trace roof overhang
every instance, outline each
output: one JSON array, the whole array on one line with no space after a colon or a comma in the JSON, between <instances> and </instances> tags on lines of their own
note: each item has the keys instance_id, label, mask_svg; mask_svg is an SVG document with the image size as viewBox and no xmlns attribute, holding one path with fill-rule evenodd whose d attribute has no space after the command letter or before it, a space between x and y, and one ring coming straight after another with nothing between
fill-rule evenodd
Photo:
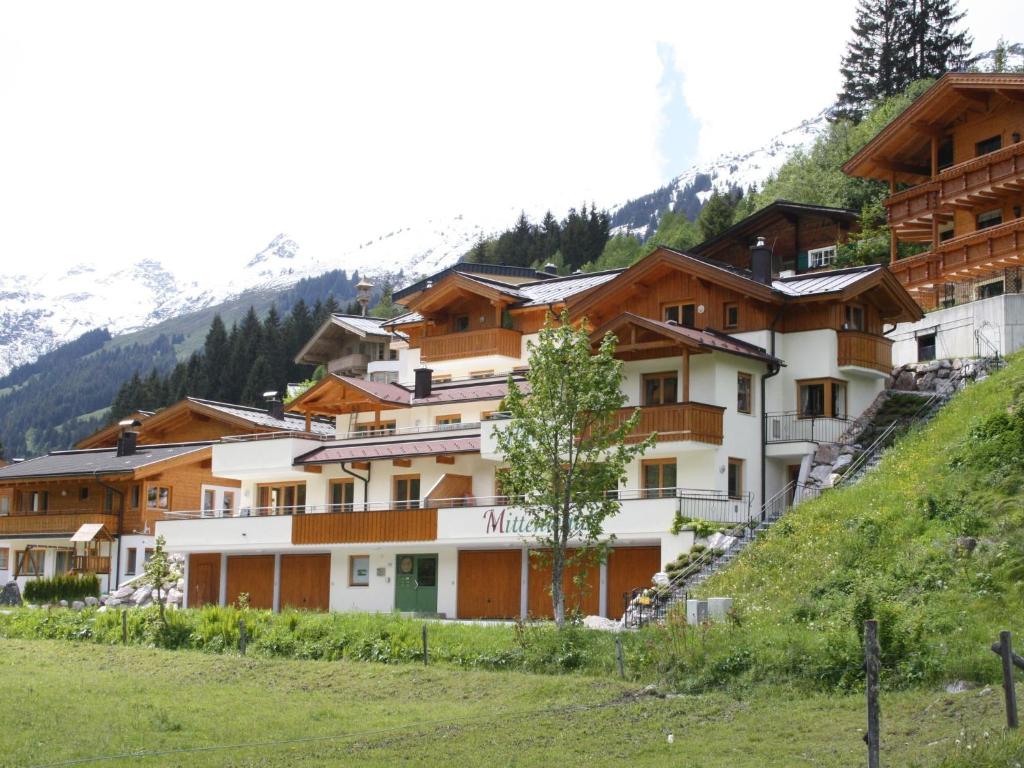
<instances>
[{"instance_id":1,"label":"roof overhang","mask_svg":"<svg viewBox=\"0 0 1024 768\"><path fill-rule=\"evenodd\" d=\"M471 453L480 453L480 436L471 436L440 438L431 438L419 440L371 443L359 445L324 446L295 458L294 465L310 465L391 460L400 459L410 459L422 457Z\"/></svg>"},{"instance_id":2,"label":"roof overhang","mask_svg":"<svg viewBox=\"0 0 1024 768\"><path fill-rule=\"evenodd\" d=\"M435 283L414 294L401 298L398 302L422 315L427 316L443 308L453 301L470 296L479 296L499 305L507 305L521 300L521 296L510 286L504 288L493 282L473 278L458 272L451 272L442 277Z\"/></svg>"},{"instance_id":3,"label":"roof overhang","mask_svg":"<svg viewBox=\"0 0 1024 768\"><path fill-rule=\"evenodd\" d=\"M111 540L112 536L106 531L104 523L89 523L82 525L70 539L71 542L89 542L98 538L102 540Z\"/></svg>"},{"instance_id":4,"label":"roof overhang","mask_svg":"<svg viewBox=\"0 0 1024 768\"><path fill-rule=\"evenodd\" d=\"M361 412L390 410L409 407L411 403L409 392L393 384L385 384L331 374L328 374L316 384L286 406L288 411L310 415L326 415L333 416Z\"/></svg>"},{"instance_id":5,"label":"roof overhang","mask_svg":"<svg viewBox=\"0 0 1024 768\"><path fill-rule=\"evenodd\" d=\"M361 339L372 338L386 341L390 339L390 333L382 328L380 334L372 334L352 323L346 322L344 317L330 315L293 359L296 363L313 365L325 363L335 357L331 353L344 338L349 335Z\"/></svg>"}]
</instances>

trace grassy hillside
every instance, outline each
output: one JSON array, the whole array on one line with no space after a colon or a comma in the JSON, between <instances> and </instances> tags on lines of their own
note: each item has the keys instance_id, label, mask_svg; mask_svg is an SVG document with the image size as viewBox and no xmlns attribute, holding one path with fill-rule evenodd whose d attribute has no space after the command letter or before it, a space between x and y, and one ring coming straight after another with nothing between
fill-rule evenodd
<instances>
[{"instance_id":1,"label":"grassy hillside","mask_svg":"<svg viewBox=\"0 0 1024 768\"><path fill-rule=\"evenodd\" d=\"M862 680L859 629L867 617L880 619L885 683L891 687L956 680L995 682L999 667L988 647L1000 629L1010 629L1024 639L1024 495L1024 356L1017 355L1004 370L960 393L931 423L908 434L891 449L878 469L850 488L830 492L790 513L730 568L702 586L701 594L734 596L737 621L688 638L675 668L675 678L695 688L720 680L794 680L817 687L854 686Z\"/></svg>"}]
</instances>

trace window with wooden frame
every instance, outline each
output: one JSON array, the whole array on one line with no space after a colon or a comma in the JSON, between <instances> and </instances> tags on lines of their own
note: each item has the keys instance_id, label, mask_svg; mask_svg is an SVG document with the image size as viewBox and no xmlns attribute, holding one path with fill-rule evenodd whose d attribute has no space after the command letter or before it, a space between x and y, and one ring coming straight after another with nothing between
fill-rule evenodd
<instances>
[{"instance_id":1,"label":"window with wooden frame","mask_svg":"<svg viewBox=\"0 0 1024 768\"><path fill-rule=\"evenodd\" d=\"M141 485L133 485L130 490L130 509L138 509L141 501Z\"/></svg>"},{"instance_id":2,"label":"window with wooden frame","mask_svg":"<svg viewBox=\"0 0 1024 768\"><path fill-rule=\"evenodd\" d=\"M354 493L355 489L354 480L350 479L334 479L330 481L329 489L330 499L330 511L335 512L351 512L354 508Z\"/></svg>"},{"instance_id":3,"label":"window with wooden frame","mask_svg":"<svg viewBox=\"0 0 1024 768\"><path fill-rule=\"evenodd\" d=\"M9 555L10 549L7 547L0 547L0 571L7 571L9 568Z\"/></svg>"},{"instance_id":4,"label":"window with wooden frame","mask_svg":"<svg viewBox=\"0 0 1024 768\"><path fill-rule=\"evenodd\" d=\"M79 496L78 494L79 501L84 501L88 500L89 496L89 486L82 486L79 490Z\"/></svg>"},{"instance_id":5,"label":"window with wooden frame","mask_svg":"<svg viewBox=\"0 0 1024 768\"><path fill-rule=\"evenodd\" d=\"M295 483L261 484L257 486L258 510L257 515L284 515L301 513L305 511L306 497L306 482Z\"/></svg>"},{"instance_id":6,"label":"window with wooden frame","mask_svg":"<svg viewBox=\"0 0 1024 768\"><path fill-rule=\"evenodd\" d=\"M385 435L394 433L396 429L396 420L382 420L373 422L357 423L354 429L356 434L368 435L381 434Z\"/></svg>"},{"instance_id":7,"label":"window with wooden frame","mask_svg":"<svg viewBox=\"0 0 1024 768\"><path fill-rule=\"evenodd\" d=\"M641 467L643 494L645 498L665 498L674 497L677 483L677 467L675 457L665 459L642 460Z\"/></svg>"},{"instance_id":8,"label":"window with wooden frame","mask_svg":"<svg viewBox=\"0 0 1024 768\"><path fill-rule=\"evenodd\" d=\"M658 373L644 374L642 384L643 388L642 395L642 406L652 406L677 403L678 379L680 373L671 371Z\"/></svg>"},{"instance_id":9,"label":"window with wooden frame","mask_svg":"<svg viewBox=\"0 0 1024 768\"><path fill-rule=\"evenodd\" d=\"M745 460L731 457L728 460L728 494L730 498L739 498L743 496L745 484L744 479Z\"/></svg>"},{"instance_id":10,"label":"window with wooden frame","mask_svg":"<svg viewBox=\"0 0 1024 768\"><path fill-rule=\"evenodd\" d=\"M408 509L415 509L420 507L420 475L398 475L393 478L392 491L392 501L394 508L399 510Z\"/></svg>"},{"instance_id":11,"label":"window with wooden frame","mask_svg":"<svg viewBox=\"0 0 1024 768\"><path fill-rule=\"evenodd\" d=\"M147 509L169 509L171 500L171 487L154 485L147 488Z\"/></svg>"},{"instance_id":12,"label":"window with wooden frame","mask_svg":"<svg viewBox=\"0 0 1024 768\"><path fill-rule=\"evenodd\" d=\"M48 511L48 491L30 491L21 493L22 504L21 505L22 511L32 513L43 513Z\"/></svg>"},{"instance_id":13,"label":"window with wooden frame","mask_svg":"<svg viewBox=\"0 0 1024 768\"><path fill-rule=\"evenodd\" d=\"M440 415L435 417L435 423L437 426L461 424L461 414L447 414L445 415Z\"/></svg>"},{"instance_id":14,"label":"window with wooden frame","mask_svg":"<svg viewBox=\"0 0 1024 768\"><path fill-rule=\"evenodd\" d=\"M28 576L40 577L44 575L45 554L45 550L41 549L28 549L17 551L15 557L15 577Z\"/></svg>"},{"instance_id":15,"label":"window with wooden frame","mask_svg":"<svg viewBox=\"0 0 1024 768\"><path fill-rule=\"evenodd\" d=\"M106 513L110 513L114 512L114 507L115 491L111 488L105 488L104 491L103 511Z\"/></svg>"},{"instance_id":16,"label":"window with wooden frame","mask_svg":"<svg viewBox=\"0 0 1024 768\"><path fill-rule=\"evenodd\" d=\"M739 372L737 375L737 408L738 412L746 414L751 414L753 409L753 377L750 373Z\"/></svg>"},{"instance_id":17,"label":"window with wooden frame","mask_svg":"<svg viewBox=\"0 0 1024 768\"><path fill-rule=\"evenodd\" d=\"M452 318L452 332L456 333L461 332L468 331L470 326L470 319L468 315L459 315Z\"/></svg>"},{"instance_id":18,"label":"window with wooden frame","mask_svg":"<svg viewBox=\"0 0 1024 768\"><path fill-rule=\"evenodd\" d=\"M724 311L723 324L725 328L736 328L739 324L739 304L734 302L729 302L724 304Z\"/></svg>"},{"instance_id":19,"label":"window with wooden frame","mask_svg":"<svg viewBox=\"0 0 1024 768\"><path fill-rule=\"evenodd\" d=\"M999 150L1002 148L1002 138L1001 133L975 143L976 158Z\"/></svg>"},{"instance_id":20,"label":"window with wooden frame","mask_svg":"<svg viewBox=\"0 0 1024 768\"><path fill-rule=\"evenodd\" d=\"M1001 224L1003 220L1002 209L994 209L976 215L976 230L981 230L996 226Z\"/></svg>"},{"instance_id":21,"label":"window with wooden frame","mask_svg":"<svg viewBox=\"0 0 1024 768\"><path fill-rule=\"evenodd\" d=\"M12 503L12 495L9 492L0 494L0 516L5 516L10 515Z\"/></svg>"},{"instance_id":22,"label":"window with wooden frame","mask_svg":"<svg viewBox=\"0 0 1024 768\"><path fill-rule=\"evenodd\" d=\"M662 317L665 322L673 322L679 325L690 328L695 328L696 305L690 301L683 303L664 305L662 309Z\"/></svg>"},{"instance_id":23,"label":"window with wooden frame","mask_svg":"<svg viewBox=\"0 0 1024 768\"><path fill-rule=\"evenodd\" d=\"M865 331L865 311L863 306L858 304L849 304L844 306L844 319L843 330Z\"/></svg>"},{"instance_id":24,"label":"window with wooden frame","mask_svg":"<svg viewBox=\"0 0 1024 768\"><path fill-rule=\"evenodd\" d=\"M370 558L366 555L351 555L349 558L349 586L354 587L369 587L370 565Z\"/></svg>"},{"instance_id":25,"label":"window with wooden frame","mask_svg":"<svg viewBox=\"0 0 1024 768\"><path fill-rule=\"evenodd\" d=\"M846 382L834 379L828 378L796 381L797 391L797 409L799 418L814 418L818 417L841 418L846 418L847 409L846 398Z\"/></svg>"}]
</instances>

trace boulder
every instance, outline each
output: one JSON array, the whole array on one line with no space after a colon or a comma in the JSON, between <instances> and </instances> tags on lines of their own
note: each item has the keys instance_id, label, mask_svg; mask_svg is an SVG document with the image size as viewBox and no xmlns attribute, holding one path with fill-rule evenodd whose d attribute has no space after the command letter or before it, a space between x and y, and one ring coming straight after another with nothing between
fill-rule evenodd
<instances>
[{"instance_id":1,"label":"boulder","mask_svg":"<svg viewBox=\"0 0 1024 768\"><path fill-rule=\"evenodd\" d=\"M84 609L86 605L84 601L76 600L71 603L71 608L76 611L80 611Z\"/></svg>"},{"instance_id":2,"label":"boulder","mask_svg":"<svg viewBox=\"0 0 1024 768\"><path fill-rule=\"evenodd\" d=\"M171 587L166 594L166 602L169 604L174 604L182 602L183 592L175 587Z\"/></svg>"},{"instance_id":3,"label":"boulder","mask_svg":"<svg viewBox=\"0 0 1024 768\"><path fill-rule=\"evenodd\" d=\"M63 599L59 601L59 606L63 608L65 608L69 607L69 601Z\"/></svg>"},{"instance_id":4,"label":"boulder","mask_svg":"<svg viewBox=\"0 0 1024 768\"><path fill-rule=\"evenodd\" d=\"M894 384L895 389L907 391L913 391L917 389L915 375L909 371L902 371L896 378Z\"/></svg>"},{"instance_id":5,"label":"boulder","mask_svg":"<svg viewBox=\"0 0 1024 768\"><path fill-rule=\"evenodd\" d=\"M18 606L22 605L22 599L20 590L17 581L11 579L0 592L0 606Z\"/></svg>"},{"instance_id":6,"label":"boulder","mask_svg":"<svg viewBox=\"0 0 1024 768\"><path fill-rule=\"evenodd\" d=\"M933 372L929 372L921 376L917 383L917 389L923 391L933 391L935 386L935 382L937 378L936 374Z\"/></svg>"},{"instance_id":7,"label":"boulder","mask_svg":"<svg viewBox=\"0 0 1024 768\"><path fill-rule=\"evenodd\" d=\"M94 607L98 606L100 602L99 599L93 596L88 596L84 598L84 602L87 606Z\"/></svg>"},{"instance_id":8,"label":"boulder","mask_svg":"<svg viewBox=\"0 0 1024 768\"><path fill-rule=\"evenodd\" d=\"M823 484L827 481L829 476L832 472L832 468L830 464L821 464L813 468L810 473L810 478L814 480L819 484Z\"/></svg>"},{"instance_id":9,"label":"boulder","mask_svg":"<svg viewBox=\"0 0 1024 768\"><path fill-rule=\"evenodd\" d=\"M953 369L944 367L939 369L936 374L939 379L949 379Z\"/></svg>"},{"instance_id":10,"label":"boulder","mask_svg":"<svg viewBox=\"0 0 1024 768\"><path fill-rule=\"evenodd\" d=\"M120 605L124 602L120 599L113 597L108 597L104 603L104 607L115 607Z\"/></svg>"},{"instance_id":11,"label":"boulder","mask_svg":"<svg viewBox=\"0 0 1024 768\"><path fill-rule=\"evenodd\" d=\"M835 444L823 443L816 449L813 461L820 464L832 463L838 454L838 448Z\"/></svg>"},{"instance_id":12,"label":"boulder","mask_svg":"<svg viewBox=\"0 0 1024 768\"><path fill-rule=\"evenodd\" d=\"M853 461L852 451L849 453L844 453L837 458L832 467L833 472L840 472L848 467Z\"/></svg>"},{"instance_id":13,"label":"boulder","mask_svg":"<svg viewBox=\"0 0 1024 768\"><path fill-rule=\"evenodd\" d=\"M133 595L135 587L128 585L121 587L113 592L110 596L122 600Z\"/></svg>"},{"instance_id":14,"label":"boulder","mask_svg":"<svg viewBox=\"0 0 1024 768\"><path fill-rule=\"evenodd\" d=\"M652 580L652 584L659 586L666 586L670 583L670 579L667 573L663 572L658 572L653 575Z\"/></svg>"},{"instance_id":15,"label":"boulder","mask_svg":"<svg viewBox=\"0 0 1024 768\"><path fill-rule=\"evenodd\" d=\"M140 605L144 602L149 600L152 592L152 587L145 585L138 588L133 594L131 599L135 604Z\"/></svg>"},{"instance_id":16,"label":"boulder","mask_svg":"<svg viewBox=\"0 0 1024 768\"><path fill-rule=\"evenodd\" d=\"M183 592L185 588L185 582L183 578L179 578L175 585L178 590Z\"/></svg>"}]
</instances>

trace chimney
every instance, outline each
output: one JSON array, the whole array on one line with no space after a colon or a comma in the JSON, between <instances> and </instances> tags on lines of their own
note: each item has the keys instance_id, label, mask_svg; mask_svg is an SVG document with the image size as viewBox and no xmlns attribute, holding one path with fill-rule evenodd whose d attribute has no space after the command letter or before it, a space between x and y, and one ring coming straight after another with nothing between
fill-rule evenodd
<instances>
[{"instance_id":1,"label":"chimney","mask_svg":"<svg viewBox=\"0 0 1024 768\"><path fill-rule=\"evenodd\" d=\"M558 275L558 270L556 265L550 262L543 265L543 272L549 275Z\"/></svg>"},{"instance_id":2,"label":"chimney","mask_svg":"<svg viewBox=\"0 0 1024 768\"><path fill-rule=\"evenodd\" d=\"M425 367L415 369L414 398L419 399L425 398L430 396L432 391L432 378L433 370Z\"/></svg>"},{"instance_id":3,"label":"chimney","mask_svg":"<svg viewBox=\"0 0 1024 768\"><path fill-rule=\"evenodd\" d=\"M368 305L370 304L371 292L373 285L367 281L364 276L356 286L357 294L357 301L360 306L362 316L366 317Z\"/></svg>"},{"instance_id":4,"label":"chimney","mask_svg":"<svg viewBox=\"0 0 1024 768\"><path fill-rule=\"evenodd\" d=\"M278 397L277 391L269 391L262 394L267 404L267 412L270 417L277 420L284 420L284 410L283 403Z\"/></svg>"},{"instance_id":5,"label":"chimney","mask_svg":"<svg viewBox=\"0 0 1024 768\"><path fill-rule=\"evenodd\" d=\"M766 244L764 237L758 237L754 246L750 247L751 259L751 269L754 280L766 285L771 285L772 281L772 251Z\"/></svg>"},{"instance_id":6,"label":"chimney","mask_svg":"<svg viewBox=\"0 0 1024 768\"><path fill-rule=\"evenodd\" d=\"M126 419L119 422L121 429L121 433L118 439L116 457L130 456L136 454L138 432L134 429L141 425L140 421L133 419Z\"/></svg>"}]
</instances>

